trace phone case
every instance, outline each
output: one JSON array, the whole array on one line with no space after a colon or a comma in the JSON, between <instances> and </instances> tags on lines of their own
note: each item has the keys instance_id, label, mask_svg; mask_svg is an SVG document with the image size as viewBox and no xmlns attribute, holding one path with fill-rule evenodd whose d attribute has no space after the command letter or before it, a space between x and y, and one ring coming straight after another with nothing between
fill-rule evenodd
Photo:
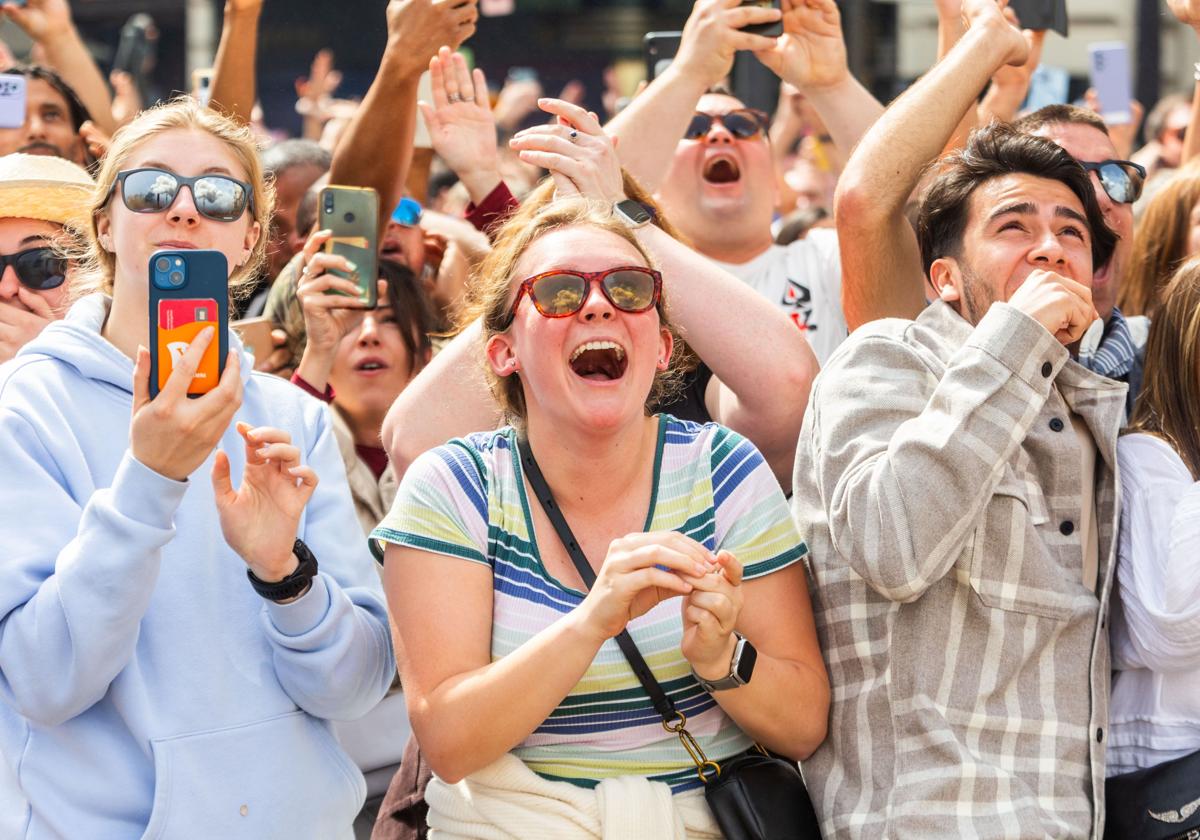
<instances>
[{"instance_id":1,"label":"phone case","mask_svg":"<svg viewBox=\"0 0 1200 840\"><path fill-rule=\"evenodd\" d=\"M777 37L783 35L783 28L782 19L773 23L749 25L741 28L743 32L768 37ZM780 0L743 0L741 6L752 6L764 8L781 8Z\"/></svg>"},{"instance_id":2,"label":"phone case","mask_svg":"<svg viewBox=\"0 0 1200 840\"><path fill-rule=\"evenodd\" d=\"M331 185L322 190L318 200L321 229L331 230L334 236L326 243L325 250L345 257L356 265L356 280L361 291L360 299L373 309L377 304L378 256L378 224L379 200L376 191L369 188L347 187ZM345 272L337 271L338 276L349 277Z\"/></svg>"},{"instance_id":3,"label":"phone case","mask_svg":"<svg viewBox=\"0 0 1200 840\"><path fill-rule=\"evenodd\" d=\"M1125 43L1109 42L1089 44L1091 80L1100 102L1102 119L1110 125L1127 124L1132 120L1131 102L1132 98L1128 51Z\"/></svg>"},{"instance_id":4,"label":"phone case","mask_svg":"<svg viewBox=\"0 0 1200 840\"><path fill-rule=\"evenodd\" d=\"M26 93L27 79L23 76L12 74L0 74L0 128L19 128L24 125L26 117Z\"/></svg>"},{"instance_id":5,"label":"phone case","mask_svg":"<svg viewBox=\"0 0 1200 840\"><path fill-rule=\"evenodd\" d=\"M680 46L682 34L680 31L657 31L646 33L643 39L646 65L646 78L648 82L653 80L663 73L673 60Z\"/></svg>"},{"instance_id":6,"label":"phone case","mask_svg":"<svg viewBox=\"0 0 1200 840\"><path fill-rule=\"evenodd\" d=\"M215 339L208 347L187 392L189 397L201 396L216 387L223 372L228 351L228 263L222 252L207 250L158 251L151 256L149 264L149 322L151 342L150 396L155 397L162 390L173 369L174 363L186 351L189 344L204 328L211 325L217 329ZM182 261L184 281L178 288L163 288L156 280L155 262L164 256L174 263Z\"/></svg>"}]
</instances>

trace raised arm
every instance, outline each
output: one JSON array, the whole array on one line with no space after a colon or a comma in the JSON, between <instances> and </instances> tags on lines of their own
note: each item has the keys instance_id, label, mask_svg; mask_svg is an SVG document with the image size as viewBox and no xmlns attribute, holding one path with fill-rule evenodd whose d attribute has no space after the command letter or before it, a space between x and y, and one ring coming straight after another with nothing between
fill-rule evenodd
<instances>
[{"instance_id":1,"label":"raised arm","mask_svg":"<svg viewBox=\"0 0 1200 840\"><path fill-rule=\"evenodd\" d=\"M922 269L915 234L903 211L927 164L939 155L961 120L996 69L1006 63L1023 64L1029 47L1024 37L1006 21L994 0L966 0L963 7L971 26L941 62L897 99L870 129L852 155L840 179L834 201L843 270L843 311L851 331L867 322L884 317L914 318L925 305Z\"/></svg>"},{"instance_id":2,"label":"raised arm","mask_svg":"<svg viewBox=\"0 0 1200 840\"><path fill-rule=\"evenodd\" d=\"M7 1L3 6L3 14L13 21L44 50L47 64L58 73L79 98L94 123L110 135L117 127L112 116L112 99L105 80L74 25L67 0L28 0L22 7Z\"/></svg>"},{"instance_id":3,"label":"raised arm","mask_svg":"<svg viewBox=\"0 0 1200 840\"><path fill-rule=\"evenodd\" d=\"M249 124L256 97L256 62L258 26L264 0L225 0L223 27L214 65L210 105L243 124Z\"/></svg>"},{"instance_id":4,"label":"raised arm","mask_svg":"<svg viewBox=\"0 0 1200 840\"><path fill-rule=\"evenodd\" d=\"M330 173L330 183L375 188L380 198L380 236L386 227L390 210L397 204L412 155L412 143L416 120L417 87L419 79L440 44L448 44L455 48L473 33L477 17L476 0L391 0L387 7L387 45L377 74L362 103L342 135L335 151Z\"/></svg>"},{"instance_id":5,"label":"raised arm","mask_svg":"<svg viewBox=\"0 0 1200 840\"><path fill-rule=\"evenodd\" d=\"M673 319L688 344L715 374L705 398L712 419L745 435L760 450L785 488L789 486L796 442L807 403L807 395L819 366L805 337L778 308L731 275L654 225L639 227L636 235L661 268ZM543 100L542 108L559 117L559 125L541 126L524 131L512 142L526 162L547 168L554 175L559 195L577 193L610 205L625 198L621 173L611 142L593 115L581 108L559 100ZM772 347L771 354L762 354L762 347ZM568 136L572 130L579 132L573 140Z\"/></svg>"},{"instance_id":6,"label":"raised arm","mask_svg":"<svg viewBox=\"0 0 1200 840\"><path fill-rule=\"evenodd\" d=\"M1198 78L1194 88L1191 115L1186 131L1180 166L1200 154L1200 78ZM1200 37L1200 0L1167 0L1167 5L1178 20L1193 29Z\"/></svg>"},{"instance_id":7,"label":"raised arm","mask_svg":"<svg viewBox=\"0 0 1200 840\"><path fill-rule=\"evenodd\" d=\"M838 8L834 0L783 0L783 33L769 48L754 52L757 58L783 80L800 90L812 103L842 156L846 158L883 112L883 107L850 72Z\"/></svg>"},{"instance_id":8,"label":"raised arm","mask_svg":"<svg viewBox=\"0 0 1200 840\"><path fill-rule=\"evenodd\" d=\"M678 54L667 69L606 126L607 133L618 140L622 165L652 194L668 169L677 144L683 137L698 101L707 89L721 82L730 72L737 50L770 49L775 40L742 32L737 27L778 20L778 10L739 6L740 0L697 0L684 28Z\"/></svg>"}]
</instances>

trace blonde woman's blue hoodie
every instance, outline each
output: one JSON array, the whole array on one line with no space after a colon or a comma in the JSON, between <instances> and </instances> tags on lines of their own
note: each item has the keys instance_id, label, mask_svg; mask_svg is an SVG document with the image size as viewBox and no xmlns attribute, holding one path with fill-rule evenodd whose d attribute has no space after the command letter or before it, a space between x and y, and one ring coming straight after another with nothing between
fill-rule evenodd
<instances>
[{"instance_id":1,"label":"blonde woman's blue hoodie","mask_svg":"<svg viewBox=\"0 0 1200 840\"><path fill-rule=\"evenodd\" d=\"M129 451L132 362L99 335L110 301L101 295L85 298L0 370L0 751L8 768L0 769L1 800L25 803L0 816L0 836L7 838L351 838L351 824L366 795L362 776L331 735L329 721L361 717L384 696L395 669L379 577L360 533L327 408L280 378L250 372L252 360L243 355L244 397L235 420L285 429L321 479L301 519L298 534L317 556L320 571L309 592L287 606L264 601L251 588L244 563L223 539L209 476L212 456L184 483L168 479L138 462ZM235 486L244 468L244 444L231 423L219 445L230 457Z\"/></svg>"}]
</instances>

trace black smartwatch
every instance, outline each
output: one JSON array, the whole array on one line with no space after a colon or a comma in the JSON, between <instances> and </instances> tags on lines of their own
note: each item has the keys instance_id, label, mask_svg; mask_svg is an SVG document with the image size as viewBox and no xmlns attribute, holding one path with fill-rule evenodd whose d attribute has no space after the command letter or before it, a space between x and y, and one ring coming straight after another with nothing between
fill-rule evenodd
<instances>
[{"instance_id":1,"label":"black smartwatch","mask_svg":"<svg viewBox=\"0 0 1200 840\"><path fill-rule=\"evenodd\" d=\"M757 652L753 645L743 636L735 631L736 642L730 665L730 673L725 677L712 681L705 680L693 671L693 675L703 689L708 692L720 691L734 688L749 683L753 672L757 657Z\"/></svg>"},{"instance_id":2,"label":"black smartwatch","mask_svg":"<svg viewBox=\"0 0 1200 840\"><path fill-rule=\"evenodd\" d=\"M263 598L276 602L286 601L299 595L309 587L318 570L317 560L310 550L300 539L296 539L292 551L299 561L299 565L291 574L279 581L272 583L265 582L255 576L251 570L247 568L247 575L256 593Z\"/></svg>"}]
</instances>

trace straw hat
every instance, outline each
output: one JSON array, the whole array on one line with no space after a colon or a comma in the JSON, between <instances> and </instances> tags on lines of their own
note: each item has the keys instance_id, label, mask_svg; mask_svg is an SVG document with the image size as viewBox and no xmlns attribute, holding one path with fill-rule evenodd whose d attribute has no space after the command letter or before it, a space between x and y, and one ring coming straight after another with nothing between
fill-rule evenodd
<instances>
[{"instance_id":1,"label":"straw hat","mask_svg":"<svg viewBox=\"0 0 1200 840\"><path fill-rule=\"evenodd\" d=\"M96 184L83 168L67 160L57 157L14 153L0 156L0 218L25 218L41 220L68 225L84 231L88 226L90 202Z\"/></svg>"}]
</instances>

